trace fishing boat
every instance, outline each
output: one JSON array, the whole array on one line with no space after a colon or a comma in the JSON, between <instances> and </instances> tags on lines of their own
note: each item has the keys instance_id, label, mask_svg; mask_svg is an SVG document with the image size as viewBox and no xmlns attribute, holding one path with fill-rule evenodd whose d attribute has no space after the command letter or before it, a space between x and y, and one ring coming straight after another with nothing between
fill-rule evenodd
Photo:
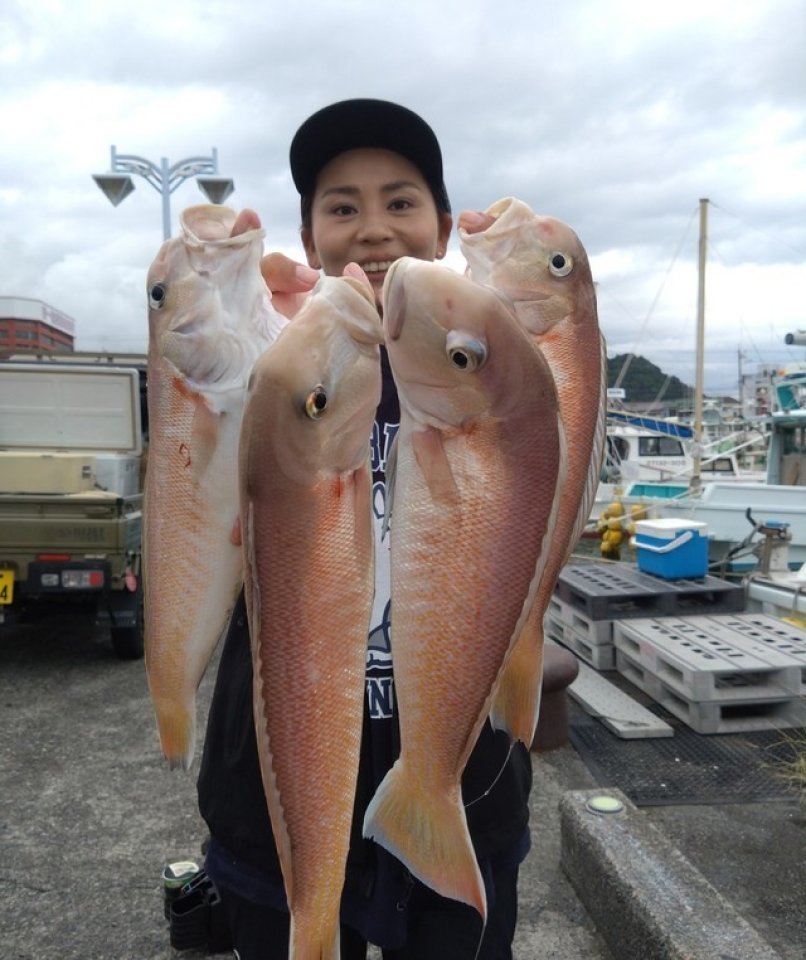
<instances>
[{"instance_id":1,"label":"fishing boat","mask_svg":"<svg viewBox=\"0 0 806 960\"><path fill-rule=\"evenodd\" d=\"M714 564L728 564L734 570L747 569L758 564L751 549L739 556L738 548L749 546L759 525L780 525L789 535L789 566L794 568L806 563L806 408L771 414L768 418L770 430L767 473L764 481L716 480L699 483L635 481L614 492L614 497L624 508L625 515L632 515L638 507L648 519L669 518L698 520L707 524L710 561Z\"/></svg>"},{"instance_id":2,"label":"fishing boat","mask_svg":"<svg viewBox=\"0 0 806 960\"><path fill-rule=\"evenodd\" d=\"M623 410L608 409L606 442L600 486L597 495L597 501L608 502L630 483L651 483L659 495L665 495L669 484L688 485L693 475L695 461L692 451L694 432L692 426L669 419L637 415ZM700 474L703 481L715 480L748 482L766 480L764 472L743 468L738 460L742 448L758 443L762 435L758 430L748 438L743 431L704 446L700 464Z\"/></svg>"},{"instance_id":3,"label":"fishing boat","mask_svg":"<svg viewBox=\"0 0 806 960\"><path fill-rule=\"evenodd\" d=\"M745 571L758 566L758 529L776 529L787 532L789 566L794 569L806 564L806 372L786 374L775 383L776 408L765 417L755 419L756 426L768 434L767 467L762 477L730 471L731 480L724 479L716 466L720 459L708 457L703 439L703 368L705 260L708 200L700 200L700 230L697 359L694 424L688 436L667 432L666 439L655 441L670 451L670 443L689 444L690 463L679 457L680 472L675 479L668 463L669 475L652 478L620 476L614 485L606 467L591 519L599 520L608 498L620 504L627 519L639 514L652 519L690 519L707 523L710 562L729 571ZM636 431L636 450L640 450L640 431L647 431L648 424L622 424ZM609 450L619 442L616 434L607 442Z\"/></svg>"}]
</instances>

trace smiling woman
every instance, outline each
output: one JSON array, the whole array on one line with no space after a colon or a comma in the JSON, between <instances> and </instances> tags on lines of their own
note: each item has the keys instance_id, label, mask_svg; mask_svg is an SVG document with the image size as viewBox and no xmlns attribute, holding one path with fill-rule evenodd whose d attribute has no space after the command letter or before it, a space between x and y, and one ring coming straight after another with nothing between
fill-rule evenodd
<instances>
[{"instance_id":1,"label":"smiling woman","mask_svg":"<svg viewBox=\"0 0 806 960\"><path fill-rule=\"evenodd\" d=\"M444 258L452 224L449 201L443 180L441 152L433 131L416 114L401 106L371 99L337 103L313 115L298 131L291 145L292 174L301 196L302 238L309 264L331 275L340 275L348 262L357 262L369 276L380 309L382 284L390 264L403 255L429 260Z\"/></svg>"},{"instance_id":2,"label":"smiling woman","mask_svg":"<svg viewBox=\"0 0 806 960\"><path fill-rule=\"evenodd\" d=\"M368 941L382 947L385 960L509 960L517 917L518 868L529 849L528 800L532 775L528 749L486 723L465 768L462 785L468 827L484 884L488 907L486 928L474 906L441 896L416 879L394 856L361 835L364 815L372 796L401 751L392 662L389 539L382 536L387 460L400 420L400 407L386 352L381 350L382 392L371 437L375 564L374 599L366 654L364 711L354 809L341 906L340 955L343 960L365 959ZM302 124L291 145L291 171L301 199L301 235L309 266L339 277L352 262L360 265L370 280L379 311L384 280L395 261L406 256L429 262L444 256L452 224L439 144L431 128L418 116L400 105L374 100L352 100L325 107ZM287 956L289 934L298 938L302 922L296 914L290 923L286 895L289 886L298 904L302 893L282 873L266 803L255 738L249 628L242 598L234 610L221 658L198 783L200 811L212 831L205 867L219 888L235 948L242 960ZM298 776L331 790L320 769L307 769L300 751ZM298 657L288 672L310 670L300 628ZM264 274L275 291L276 260L264 260ZM300 718L321 709L320 703L299 702ZM323 737L343 718L323 717ZM343 647L347 641L342 635L331 638ZM335 955L327 944L322 955ZM299 285L282 291L300 292Z\"/></svg>"},{"instance_id":3,"label":"smiling woman","mask_svg":"<svg viewBox=\"0 0 806 960\"><path fill-rule=\"evenodd\" d=\"M302 239L310 265L330 275L340 275L349 262L356 262L363 268L374 288L377 306L381 307L381 293L387 270L400 256L411 256L425 260L441 259L445 252L451 227L451 215L437 210L424 177L410 161L392 151L374 148L362 148L344 152L329 162L318 176L312 202L310 224L302 227Z\"/></svg>"}]
</instances>

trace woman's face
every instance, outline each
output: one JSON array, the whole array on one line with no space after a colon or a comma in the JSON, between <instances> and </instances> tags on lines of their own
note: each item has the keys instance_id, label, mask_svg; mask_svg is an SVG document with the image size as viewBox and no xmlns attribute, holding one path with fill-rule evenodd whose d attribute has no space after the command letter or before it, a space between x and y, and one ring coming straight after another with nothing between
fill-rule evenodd
<instances>
[{"instance_id":1,"label":"woman's face","mask_svg":"<svg viewBox=\"0 0 806 960\"><path fill-rule=\"evenodd\" d=\"M418 168L401 155L384 149L362 148L340 154L323 167L317 179L312 205L310 227L303 227L302 238L309 264L329 275L340 276L348 263L355 262L361 266L371 282L379 309L384 278L393 261L406 255L429 261L445 256L452 223L450 216L437 210L431 191Z\"/></svg>"}]
</instances>

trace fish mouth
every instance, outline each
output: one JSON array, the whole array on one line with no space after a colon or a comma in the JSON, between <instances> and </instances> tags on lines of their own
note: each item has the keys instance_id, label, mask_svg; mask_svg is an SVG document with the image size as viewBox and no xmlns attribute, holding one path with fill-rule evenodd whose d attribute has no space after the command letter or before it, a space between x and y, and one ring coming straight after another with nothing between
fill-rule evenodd
<instances>
[{"instance_id":1,"label":"fish mouth","mask_svg":"<svg viewBox=\"0 0 806 960\"><path fill-rule=\"evenodd\" d=\"M383 315L387 338L392 341L396 340L400 337L403 325L405 312L405 290L403 280L397 280L397 276L400 271L391 264L384 283L384 306Z\"/></svg>"}]
</instances>

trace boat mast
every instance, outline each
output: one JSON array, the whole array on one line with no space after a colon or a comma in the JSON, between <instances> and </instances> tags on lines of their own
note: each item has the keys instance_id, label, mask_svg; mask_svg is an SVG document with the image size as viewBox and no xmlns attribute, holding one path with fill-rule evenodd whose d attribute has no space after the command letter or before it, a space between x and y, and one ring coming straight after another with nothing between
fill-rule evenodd
<instances>
[{"instance_id":1,"label":"boat mast","mask_svg":"<svg viewBox=\"0 0 806 960\"><path fill-rule=\"evenodd\" d=\"M705 278L707 240L707 220L709 199L699 200L699 244L696 360L694 420L693 457L691 487L697 489L701 487L701 471L703 418L704 378Z\"/></svg>"}]
</instances>

